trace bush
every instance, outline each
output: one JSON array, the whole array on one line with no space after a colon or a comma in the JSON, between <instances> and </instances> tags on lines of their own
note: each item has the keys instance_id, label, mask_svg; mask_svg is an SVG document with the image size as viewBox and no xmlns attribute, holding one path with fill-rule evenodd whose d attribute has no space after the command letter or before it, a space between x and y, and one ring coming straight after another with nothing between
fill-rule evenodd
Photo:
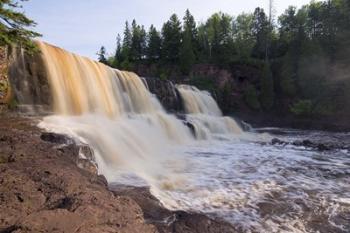
<instances>
[{"instance_id":1,"label":"bush","mask_svg":"<svg viewBox=\"0 0 350 233\"><path fill-rule=\"evenodd\" d=\"M261 80L261 91L260 98L262 107L266 110L270 110L272 107L274 103L274 85L273 78L269 63L266 62L263 68Z\"/></svg>"},{"instance_id":2,"label":"bush","mask_svg":"<svg viewBox=\"0 0 350 233\"><path fill-rule=\"evenodd\" d=\"M159 78L162 80L167 80L168 79L168 75L164 72L162 72L161 74L160 72Z\"/></svg>"},{"instance_id":3,"label":"bush","mask_svg":"<svg viewBox=\"0 0 350 233\"><path fill-rule=\"evenodd\" d=\"M313 105L311 100L300 100L296 102L290 107L290 111L295 115L300 116L308 116L312 114L312 109Z\"/></svg>"},{"instance_id":4,"label":"bush","mask_svg":"<svg viewBox=\"0 0 350 233\"><path fill-rule=\"evenodd\" d=\"M258 94L256 89L253 85L249 85L245 90L244 95L244 99L246 103L251 109L256 110L260 110L261 107L258 98Z\"/></svg>"},{"instance_id":5,"label":"bush","mask_svg":"<svg viewBox=\"0 0 350 233\"><path fill-rule=\"evenodd\" d=\"M133 71L134 69L134 64L128 60L127 59L123 61L120 65L122 70Z\"/></svg>"},{"instance_id":6,"label":"bush","mask_svg":"<svg viewBox=\"0 0 350 233\"><path fill-rule=\"evenodd\" d=\"M211 92L216 92L217 90L215 83L214 78L210 76L192 76L189 81L189 84L195 86L200 89L203 90L207 90Z\"/></svg>"},{"instance_id":7,"label":"bush","mask_svg":"<svg viewBox=\"0 0 350 233\"><path fill-rule=\"evenodd\" d=\"M8 105L8 109L12 110L16 110L19 104L17 100L13 97L12 97L9 102Z\"/></svg>"}]
</instances>

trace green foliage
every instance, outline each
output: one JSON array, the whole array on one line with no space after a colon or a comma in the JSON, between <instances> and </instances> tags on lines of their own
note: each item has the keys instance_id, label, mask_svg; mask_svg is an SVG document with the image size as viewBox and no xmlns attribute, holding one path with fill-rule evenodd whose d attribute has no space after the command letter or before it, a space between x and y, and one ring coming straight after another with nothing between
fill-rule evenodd
<instances>
[{"instance_id":1,"label":"green foliage","mask_svg":"<svg viewBox=\"0 0 350 233\"><path fill-rule=\"evenodd\" d=\"M246 103L251 109L255 110L259 110L261 107L259 102L258 93L256 89L253 85L248 85L246 89L245 90L244 95L244 99Z\"/></svg>"},{"instance_id":2,"label":"green foliage","mask_svg":"<svg viewBox=\"0 0 350 233\"><path fill-rule=\"evenodd\" d=\"M122 47L121 48L121 58L120 63L123 63L124 60L130 60L130 53L132 42L132 36L129 25L128 21L126 21L125 24L124 34Z\"/></svg>"},{"instance_id":3,"label":"green foliage","mask_svg":"<svg viewBox=\"0 0 350 233\"><path fill-rule=\"evenodd\" d=\"M195 57L194 50L191 37L191 31L187 30L183 33L182 46L181 44L180 55L180 64L181 70L183 74L189 74L191 70L196 58Z\"/></svg>"},{"instance_id":4,"label":"green foliage","mask_svg":"<svg viewBox=\"0 0 350 233\"><path fill-rule=\"evenodd\" d=\"M269 63L265 63L264 68L263 66L263 71L261 79L261 91L260 98L262 107L266 110L270 110L272 107L274 103L274 84L272 74Z\"/></svg>"},{"instance_id":5,"label":"green foliage","mask_svg":"<svg viewBox=\"0 0 350 233\"><path fill-rule=\"evenodd\" d=\"M208 61L220 65L226 65L231 62L235 54L236 54L233 37L233 18L226 14L220 12L212 15L207 21L206 23L200 26L200 35L202 43L201 48L208 50L204 53L209 55Z\"/></svg>"},{"instance_id":6,"label":"green foliage","mask_svg":"<svg viewBox=\"0 0 350 233\"><path fill-rule=\"evenodd\" d=\"M168 79L168 75L164 72L162 72L161 74L160 72L159 78L162 80L167 80Z\"/></svg>"},{"instance_id":7,"label":"green foliage","mask_svg":"<svg viewBox=\"0 0 350 233\"><path fill-rule=\"evenodd\" d=\"M119 67L121 62L122 62L122 51L121 38L119 34L118 33L116 40L117 47L115 53L113 60L109 61L110 65L111 63L113 67L117 68Z\"/></svg>"},{"instance_id":8,"label":"green foliage","mask_svg":"<svg viewBox=\"0 0 350 233\"><path fill-rule=\"evenodd\" d=\"M213 92L217 91L216 90L215 83L215 79L214 77L206 76L192 76L189 81L189 84L197 87L202 90L207 90Z\"/></svg>"},{"instance_id":9,"label":"green foliage","mask_svg":"<svg viewBox=\"0 0 350 233\"><path fill-rule=\"evenodd\" d=\"M134 19L132 23L131 36L131 41L129 59L132 61L141 61L145 52L146 48L146 33L144 27L137 24L135 20Z\"/></svg>"},{"instance_id":10,"label":"green foliage","mask_svg":"<svg viewBox=\"0 0 350 233\"><path fill-rule=\"evenodd\" d=\"M313 113L312 112L313 105L311 100L299 100L293 104L290 108L290 110L294 115L299 116L309 116Z\"/></svg>"},{"instance_id":11,"label":"green foliage","mask_svg":"<svg viewBox=\"0 0 350 233\"><path fill-rule=\"evenodd\" d=\"M208 64L227 69L237 65L253 77L248 78L249 85L244 94L244 99L252 109L269 111L273 107L277 112L288 111L287 103L296 103L301 99L307 99L313 103L314 113L326 114L330 112L350 115L350 68L350 0L328 0L326 1L314 1L298 9L294 7L288 7L283 14L278 17L278 23L274 23L273 19L266 15L262 8L256 8L253 13L243 13L236 17L220 12L214 14L198 25L188 9L186 10L182 23L175 14L163 25L161 33L152 25L147 34L142 26L138 25L134 20L131 26L126 21L123 40L117 38L117 46L114 61L109 63L116 67L131 70L139 68L139 65L148 65L154 74L162 75L162 79L181 75L179 70L185 75L191 75L193 68L195 64ZM217 77L205 78L192 77L190 82L203 89L218 91L217 82L212 82ZM254 78L261 72L261 80ZM229 91L226 98L231 96ZM227 91L221 87L220 91Z\"/></svg>"},{"instance_id":12,"label":"green foliage","mask_svg":"<svg viewBox=\"0 0 350 233\"><path fill-rule=\"evenodd\" d=\"M249 58L252 53L252 50L256 42L256 38L254 37L252 29L253 29L253 15L251 14L247 14L243 13L239 15L238 15L233 25L233 34L235 38L235 45L239 60L240 59L245 59Z\"/></svg>"},{"instance_id":13,"label":"green foliage","mask_svg":"<svg viewBox=\"0 0 350 233\"><path fill-rule=\"evenodd\" d=\"M124 59L120 65L120 68L123 70L132 71L134 67L134 64L127 59L125 59L125 61Z\"/></svg>"},{"instance_id":14,"label":"green foliage","mask_svg":"<svg viewBox=\"0 0 350 233\"><path fill-rule=\"evenodd\" d=\"M32 40L33 38L42 36L38 33L28 29L36 25L34 21L26 17L23 13L19 12L22 7L19 3L26 0L17 0L19 1L11 0L1 0L0 3L0 46L9 46L18 45L25 49L30 53L37 52L38 50L35 43Z\"/></svg>"},{"instance_id":15,"label":"green foliage","mask_svg":"<svg viewBox=\"0 0 350 233\"><path fill-rule=\"evenodd\" d=\"M4 156L6 155L0 154L0 164L3 164L8 162L8 159Z\"/></svg>"},{"instance_id":16,"label":"green foliage","mask_svg":"<svg viewBox=\"0 0 350 233\"><path fill-rule=\"evenodd\" d=\"M178 18L176 14L173 14L167 22L163 25L162 32L162 57L164 61L164 62L177 63L179 60L180 51L181 43L181 23Z\"/></svg>"},{"instance_id":17,"label":"green foliage","mask_svg":"<svg viewBox=\"0 0 350 233\"><path fill-rule=\"evenodd\" d=\"M102 63L107 65L108 63L106 56L106 50L104 46L102 46L97 54L98 56L98 61Z\"/></svg>"},{"instance_id":18,"label":"green foliage","mask_svg":"<svg viewBox=\"0 0 350 233\"><path fill-rule=\"evenodd\" d=\"M252 31L256 41L252 51L252 56L261 59L267 58L269 48L268 48L271 37L272 32L272 28L266 15L263 9L258 7L259 8L256 8L253 16L253 20Z\"/></svg>"},{"instance_id":19,"label":"green foliage","mask_svg":"<svg viewBox=\"0 0 350 233\"><path fill-rule=\"evenodd\" d=\"M17 109L18 105L18 101L14 98L11 98L9 104L8 102L8 107L10 110L14 110Z\"/></svg>"},{"instance_id":20,"label":"green foliage","mask_svg":"<svg viewBox=\"0 0 350 233\"><path fill-rule=\"evenodd\" d=\"M161 53L161 39L160 34L157 30L153 25L151 25L147 37L147 45L148 43L147 50L147 58L152 62L158 61L160 59Z\"/></svg>"},{"instance_id":21,"label":"green foliage","mask_svg":"<svg viewBox=\"0 0 350 233\"><path fill-rule=\"evenodd\" d=\"M189 74L196 60L196 54L198 51L197 30L195 21L189 10L187 8L184 19L184 23L182 37L182 41L180 51L180 62L179 62L181 70L183 74Z\"/></svg>"}]
</instances>

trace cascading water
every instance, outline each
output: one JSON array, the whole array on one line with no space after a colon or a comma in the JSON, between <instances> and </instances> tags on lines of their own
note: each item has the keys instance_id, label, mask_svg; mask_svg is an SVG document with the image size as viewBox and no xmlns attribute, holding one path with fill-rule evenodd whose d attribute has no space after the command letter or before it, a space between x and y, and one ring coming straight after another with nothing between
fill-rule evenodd
<instances>
[{"instance_id":1,"label":"cascading water","mask_svg":"<svg viewBox=\"0 0 350 233\"><path fill-rule=\"evenodd\" d=\"M186 85L177 85L177 88L184 102L185 110L188 115L186 117L189 122L194 126L196 137L199 139L210 139L214 135L222 137L224 135L233 135L242 134L242 130L238 125L232 118L223 116L221 111L216 102L208 91L201 91L195 87Z\"/></svg>"},{"instance_id":2,"label":"cascading water","mask_svg":"<svg viewBox=\"0 0 350 233\"><path fill-rule=\"evenodd\" d=\"M93 149L99 171L111 182L136 185L149 185L153 194L157 196L166 207L206 213L225 218L232 223L239 232L328 232L348 232L350 207L349 181L350 167L349 151L332 151L322 153L296 147L275 146L268 144L260 134L242 132L234 120L223 116L215 101L208 92L200 91L193 87L181 85L177 86L184 103L187 114L187 120L194 126L197 138L210 140L195 140L190 131L180 120L164 111L158 100L149 93L141 79L134 73L119 71L38 41L53 97L54 116L45 117L39 125L48 130L68 134L90 145ZM342 138L350 139L348 134L334 136L335 140ZM288 140L296 139L287 137L281 139Z\"/></svg>"},{"instance_id":3,"label":"cascading water","mask_svg":"<svg viewBox=\"0 0 350 233\"><path fill-rule=\"evenodd\" d=\"M173 116L166 113L158 101L147 90L143 82L136 74L113 69L92 60L69 53L61 49L38 41L46 67L49 83L51 87L54 102L53 104L55 116L46 117L40 125L44 128L64 133L69 133L78 138L83 142L89 144L94 150L100 173L104 174L109 182L115 181L122 171L135 174L147 181L150 185L159 186L172 181L166 180L174 176L161 165L163 160L174 159L171 148L175 145L191 142L193 138L188 128Z\"/></svg>"}]
</instances>

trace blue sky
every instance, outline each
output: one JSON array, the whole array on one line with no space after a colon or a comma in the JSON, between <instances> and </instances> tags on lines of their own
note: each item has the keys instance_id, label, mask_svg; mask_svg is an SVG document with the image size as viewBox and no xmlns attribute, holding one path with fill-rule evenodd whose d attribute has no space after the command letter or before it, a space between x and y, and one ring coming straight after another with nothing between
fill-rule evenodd
<instances>
[{"instance_id":1,"label":"blue sky","mask_svg":"<svg viewBox=\"0 0 350 233\"><path fill-rule=\"evenodd\" d=\"M145 25L147 29L152 23L159 29L172 13L176 13L182 18L184 13L187 8L191 11L197 21L203 21L213 13L220 11L234 15L244 12L252 12L257 6L264 7L268 6L268 0L170 0L129 0L123 1L111 0L31 0L24 3L24 10L29 17L35 20L38 24L36 30L44 35L43 40L73 52L96 59L96 53L102 45L106 46L108 52L112 52L115 48L115 40L117 33L122 33L125 21L126 19L130 21L135 18L138 23ZM306 4L310 0L274 0L276 15L281 14L288 5L300 6Z\"/></svg>"}]
</instances>

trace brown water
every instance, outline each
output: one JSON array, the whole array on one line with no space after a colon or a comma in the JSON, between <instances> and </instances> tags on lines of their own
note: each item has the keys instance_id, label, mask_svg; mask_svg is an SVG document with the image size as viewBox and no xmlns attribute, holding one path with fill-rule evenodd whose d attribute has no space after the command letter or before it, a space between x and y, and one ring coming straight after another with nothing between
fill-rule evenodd
<instances>
[{"instance_id":1,"label":"brown water","mask_svg":"<svg viewBox=\"0 0 350 233\"><path fill-rule=\"evenodd\" d=\"M177 118L165 112L157 99L151 95L142 81L136 74L112 69L104 65L38 41L45 62L51 89L53 94L55 115L44 118L40 126L48 130L71 135L78 141L89 144L94 150L99 173L105 175L109 182L151 186L152 193L158 197L168 208L202 212L213 216L228 219L240 232L350 232L350 156L348 150L336 150L321 152L308 148L289 146L275 146L268 143L274 136L286 141L314 138L337 141L350 139L350 134L334 134L319 132L263 129L259 132L243 132L233 119L223 116L215 101L208 93L189 86L181 86L177 87L185 103L188 121L195 127L196 137L193 137L189 129Z\"/></svg>"}]
</instances>

